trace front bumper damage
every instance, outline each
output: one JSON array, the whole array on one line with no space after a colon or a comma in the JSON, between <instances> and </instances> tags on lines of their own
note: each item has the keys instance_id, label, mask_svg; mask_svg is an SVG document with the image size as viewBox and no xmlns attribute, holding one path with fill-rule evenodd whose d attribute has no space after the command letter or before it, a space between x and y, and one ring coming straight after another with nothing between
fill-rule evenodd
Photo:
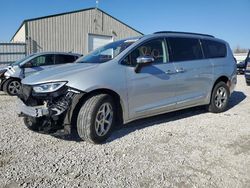
<instances>
[{"instance_id":1,"label":"front bumper damage","mask_svg":"<svg viewBox=\"0 0 250 188\"><path fill-rule=\"evenodd\" d=\"M50 114L49 112L49 108L44 105L42 106L36 106L34 107L25 105L23 102L24 101L18 100L18 108L19 106L18 112L20 115L24 115L36 118L46 116Z\"/></svg>"},{"instance_id":2,"label":"front bumper damage","mask_svg":"<svg viewBox=\"0 0 250 188\"><path fill-rule=\"evenodd\" d=\"M32 91L32 87L27 85L22 85L22 91L19 95L18 106L18 112L19 116L24 117L40 119L39 120L41 127L38 129L43 132L46 130L46 132L54 132L60 129L64 129L69 134L72 130L72 122L73 112L78 102L82 97L84 93L74 89L65 86L57 91L52 93L40 94L35 93Z\"/></svg>"}]
</instances>

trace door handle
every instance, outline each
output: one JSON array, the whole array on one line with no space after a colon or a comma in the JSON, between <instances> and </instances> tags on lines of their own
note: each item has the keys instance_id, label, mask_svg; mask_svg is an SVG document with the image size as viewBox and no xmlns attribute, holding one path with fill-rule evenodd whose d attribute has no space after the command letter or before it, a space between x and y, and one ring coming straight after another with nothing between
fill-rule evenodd
<instances>
[{"instance_id":1,"label":"door handle","mask_svg":"<svg viewBox=\"0 0 250 188\"><path fill-rule=\"evenodd\" d=\"M178 69L175 71L178 73L184 73L186 71L182 68Z\"/></svg>"}]
</instances>

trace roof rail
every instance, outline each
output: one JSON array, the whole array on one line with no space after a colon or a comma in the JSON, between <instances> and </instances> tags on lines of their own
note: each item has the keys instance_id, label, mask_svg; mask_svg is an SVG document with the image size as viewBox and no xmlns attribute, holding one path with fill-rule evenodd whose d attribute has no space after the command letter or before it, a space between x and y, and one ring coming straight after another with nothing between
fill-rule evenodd
<instances>
[{"instance_id":1,"label":"roof rail","mask_svg":"<svg viewBox=\"0 0 250 188\"><path fill-rule=\"evenodd\" d=\"M171 31L158 31L160 32L156 32L152 34L164 34L162 33L170 34L187 34L196 35L209 37L216 38L214 36L206 34L195 33L189 32L185 32Z\"/></svg>"}]
</instances>

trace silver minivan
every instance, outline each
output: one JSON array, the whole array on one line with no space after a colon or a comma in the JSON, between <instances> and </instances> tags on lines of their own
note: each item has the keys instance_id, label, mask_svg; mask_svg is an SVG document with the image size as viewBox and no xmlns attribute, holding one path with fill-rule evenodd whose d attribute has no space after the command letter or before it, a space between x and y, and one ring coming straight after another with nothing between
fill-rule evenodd
<instances>
[{"instance_id":1,"label":"silver minivan","mask_svg":"<svg viewBox=\"0 0 250 188\"><path fill-rule=\"evenodd\" d=\"M23 87L20 96L20 116L24 116L24 123L29 129L46 132L52 132L63 128L69 132L75 128L82 139L94 143L102 143L109 137L114 127L139 119L195 106L205 105L210 112L218 113L226 110L230 95L233 91L236 84L236 66L232 52L227 42L208 35L192 33L174 32L158 32L153 34L135 38L121 40L106 45L79 59L75 63L54 68L37 73L22 80Z\"/></svg>"},{"instance_id":2,"label":"silver minivan","mask_svg":"<svg viewBox=\"0 0 250 188\"><path fill-rule=\"evenodd\" d=\"M0 90L5 92L10 95L17 95L21 87L21 80L26 77L36 72L56 66L63 64L70 63L71 63L77 60L80 56L79 54L70 53L58 52L42 52L40 53L36 53L29 55L24 58L13 63L6 67L3 67L0 71Z\"/></svg>"}]
</instances>

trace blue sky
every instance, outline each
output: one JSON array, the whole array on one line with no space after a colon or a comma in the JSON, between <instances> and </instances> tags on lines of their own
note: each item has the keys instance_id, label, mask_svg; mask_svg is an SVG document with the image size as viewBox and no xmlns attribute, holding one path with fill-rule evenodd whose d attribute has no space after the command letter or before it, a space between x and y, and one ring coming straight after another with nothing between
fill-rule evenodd
<instances>
[{"instance_id":1,"label":"blue sky","mask_svg":"<svg viewBox=\"0 0 250 188\"><path fill-rule=\"evenodd\" d=\"M166 30L196 32L211 34L216 36L229 42L232 48L234 48L238 45L243 48L250 48L250 0L100 0L99 8L103 10L138 30L146 34L161 30ZM20 25L23 20L27 19L70 11L87 8L95 6L95 0L0 0L0 41L2 42L9 41Z\"/></svg>"}]
</instances>

